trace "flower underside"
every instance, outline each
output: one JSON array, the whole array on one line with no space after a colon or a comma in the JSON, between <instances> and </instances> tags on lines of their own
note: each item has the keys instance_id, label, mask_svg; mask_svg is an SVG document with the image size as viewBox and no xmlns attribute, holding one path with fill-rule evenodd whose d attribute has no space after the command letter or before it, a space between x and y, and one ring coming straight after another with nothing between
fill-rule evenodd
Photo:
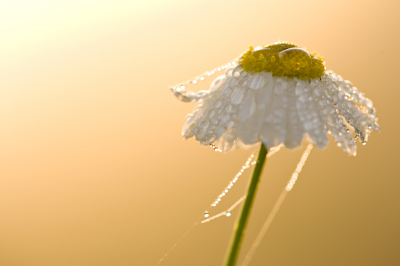
<instances>
[{"instance_id":1,"label":"flower underside","mask_svg":"<svg viewBox=\"0 0 400 266\"><path fill-rule=\"evenodd\" d=\"M244 53L240 59L240 63L242 64L244 70L248 72L259 72L263 71L270 72L275 76L284 76L292 78L296 77L303 80L308 80L321 77L324 73L325 69L323 58L315 53L310 54L306 51L293 44L287 43L276 43L260 49L254 49L251 45L248 51Z\"/></svg>"},{"instance_id":2,"label":"flower underside","mask_svg":"<svg viewBox=\"0 0 400 266\"><path fill-rule=\"evenodd\" d=\"M251 48L234 62L206 73L190 81L171 87L172 93L180 100L186 102L199 102L198 106L187 117L181 134L186 138L194 137L202 144L206 145L215 144L219 150L226 152L235 148L260 142L269 148L283 144L290 149L300 146L304 136L308 135L308 140L312 142L319 148L325 148L328 142L327 134L331 134L338 144L348 155L356 155L356 145L354 141L358 138L365 146L372 130L380 131L373 102L369 99L348 81L331 71L325 71L324 62L320 56L308 52L292 44L286 43L276 43L262 48ZM214 80L208 91L201 91L195 92L186 90L186 85L194 85L208 77L225 69L225 73Z\"/></svg>"}]
</instances>

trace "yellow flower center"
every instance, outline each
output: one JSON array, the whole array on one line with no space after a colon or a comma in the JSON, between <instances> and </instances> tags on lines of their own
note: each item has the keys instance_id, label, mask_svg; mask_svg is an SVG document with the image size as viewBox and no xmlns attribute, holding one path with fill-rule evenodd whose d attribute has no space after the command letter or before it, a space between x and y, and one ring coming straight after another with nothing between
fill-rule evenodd
<instances>
[{"instance_id":1,"label":"yellow flower center","mask_svg":"<svg viewBox=\"0 0 400 266\"><path fill-rule=\"evenodd\" d=\"M243 54L240 60L243 69L248 72L259 72L264 71L271 72L275 76L279 76L296 77L303 80L308 80L321 77L325 71L324 60L321 56L315 53L311 54L295 45L288 43L276 43L257 50L255 50L251 45L248 51Z\"/></svg>"}]
</instances>

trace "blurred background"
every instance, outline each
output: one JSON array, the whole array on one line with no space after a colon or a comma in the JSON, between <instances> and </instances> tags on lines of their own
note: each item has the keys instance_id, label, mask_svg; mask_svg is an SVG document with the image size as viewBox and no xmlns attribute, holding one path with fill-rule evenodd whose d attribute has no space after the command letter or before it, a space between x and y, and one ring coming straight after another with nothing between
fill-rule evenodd
<instances>
[{"instance_id":1,"label":"blurred background","mask_svg":"<svg viewBox=\"0 0 400 266\"><path fill-rule=\"evenodd\" d=\"M399 109L400 32L399 1L351 1L347 0L327 1L210 1L157 0L139 1L0 1L0 266L62 266L155 265L205 211L237 172L256 147L222 154L191 139L184 142L180 134L185 117L196 105L180 102L171 95L168 87L225 64L238 56L251 45L263 45L279 41L288 41L324 55L327 68L350 80L374 102L382 129L379 134L374 131L367 146L358 145L358 156L349 158L332 140L326 150L313 150L293 190L287 198L249 265L400 265L400 238ZM195 226L190 232L162 262L160 266L187 265L221 266L238 210L234 209L230 218L224 217L207 224ZM296 165L305 146L300 149L281 151L268 160L253 208L239 261L243 259ZM249 170L218 206L210 210L211 215L226 209L245 193ZM207 83L197 85L193 90L207 89Z\"/></svg>"}]
</instances>

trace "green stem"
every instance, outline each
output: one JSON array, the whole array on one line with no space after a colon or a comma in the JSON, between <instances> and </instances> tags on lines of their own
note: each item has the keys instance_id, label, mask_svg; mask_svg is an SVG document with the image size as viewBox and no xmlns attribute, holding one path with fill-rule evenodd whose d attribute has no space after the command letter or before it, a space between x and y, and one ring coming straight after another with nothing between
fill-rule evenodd
<instances>
[{"instance_id":1,"label":"green stem","mask_svg":"<svg viewBox=\"0 0 400 266\"><path fill-rule=\"evenodd\" d=\"M263 167L266 160L266 156L268 152L263 143L261 145L256 163L251 180L250 181L245 201L240 214L236 223L234 227L234 232L231 240L230 247L227 254L224 265L227 266L234 266L236 262L244 233L255 195Z\"/></svg>"}]
</instances>

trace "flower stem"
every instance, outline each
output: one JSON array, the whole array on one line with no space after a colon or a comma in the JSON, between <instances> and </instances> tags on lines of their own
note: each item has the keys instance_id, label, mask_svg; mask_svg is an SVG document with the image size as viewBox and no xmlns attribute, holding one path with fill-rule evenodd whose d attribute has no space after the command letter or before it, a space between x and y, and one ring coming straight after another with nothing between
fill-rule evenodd
<instances>
[{"instance_id":1,"label":"flower stem","mask_svg":"<svg viewBox=\"0 0 400 266\"><path fill-rule=\"evenodd\" d=\"M258 156L253 173L252 177L249 184L247 193L245 201L240 214L236 223L234 227L234 230L230 245L225 261L224 266L234 266L236 262L239 252L242 240L246 226L255 195L263 167L266 160L266 156L268 152L263 143L261 145Z\"/></svg>"}]
</instances>

